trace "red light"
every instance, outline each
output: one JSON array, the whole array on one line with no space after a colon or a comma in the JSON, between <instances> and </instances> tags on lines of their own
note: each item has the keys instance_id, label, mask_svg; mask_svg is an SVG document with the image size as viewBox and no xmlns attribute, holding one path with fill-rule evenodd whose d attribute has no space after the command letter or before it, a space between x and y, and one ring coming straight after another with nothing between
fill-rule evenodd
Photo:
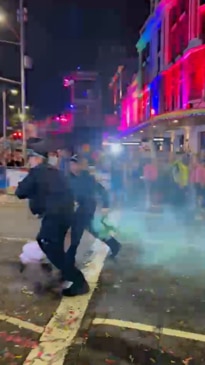
<instances>
[{"instance_id":1,"label":"red light","mask_svg":"<svg viewBox=\"0 0 205 365\"><path fill-rule=\"evenodd\" d=\"M22 132L15 132L12 134L12 138L15 139L21 139L22 137Z\"/></svg>"},{"instance_id":2,"label":"red light","mask_svg":"<svg viewBox=\"0 0 205 365\"><path fill-rule=\"evenodd\" d=\"M60 121L63 123L67 122L67 119L65 115L63 115L60 117Z\"/></svg>"}]
</instances>

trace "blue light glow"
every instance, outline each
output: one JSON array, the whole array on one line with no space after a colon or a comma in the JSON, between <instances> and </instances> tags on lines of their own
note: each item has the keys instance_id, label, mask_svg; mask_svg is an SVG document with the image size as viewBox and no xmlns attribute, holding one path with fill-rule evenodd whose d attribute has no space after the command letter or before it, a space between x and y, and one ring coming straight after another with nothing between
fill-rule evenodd
<instances>
[{"instance_id":1,"label":"blue light glow","mask_svg":"<svg viewBox=\"0 0 205 365\"><path fill-rule=\"evenodd\" d=\"M160 75L158 75L152 82L149 86L150 88L150 99L151 106L155 111L156 114L159 114L160 100L160 96L159 98L160 93L161 83L162 76Z\"/></svg>"},{"instance_id":2,"label":"blue light glow","mask_svg":"<svg viewBox=\"0 0 205 365\"><path fill-rule=\"evenodd\" d=\"M153 34L153 30L159 27L161 23L162 13L165 5L163 4L159 4L154 14L149 17L149 18L145 24L145 29L142 34L136 46L138 50L138 51L142 51L146 46L147 43L151 41Z\"/></svg>"}]
</instances>

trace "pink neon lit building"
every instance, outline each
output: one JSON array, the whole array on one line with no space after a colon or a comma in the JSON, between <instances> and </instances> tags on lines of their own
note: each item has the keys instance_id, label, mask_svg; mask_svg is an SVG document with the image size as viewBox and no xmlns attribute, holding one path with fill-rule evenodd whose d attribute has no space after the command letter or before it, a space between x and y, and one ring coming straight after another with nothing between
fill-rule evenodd
<instances>
[{"instance_id":1,"label":"pink neon lit building","mask_svg":"<svg viewBox=\"0 0 205 365\"><path fill-rule=\"evenodd\" d=\"M150 121L160 119L162 115L166 114L166 119L169 119L169 113L175 113L183 116L183 111L194 110L197 117L197 110L199 110L199 116L205 116L205 0L151 0L151 12L150 16L145 23L141 31L140 38L136 46L139 58L139 68L137 79L136 87L131 96L129 88L127 94L122 103L122 117L121 126L124 130L141 124ZM133 103L133 98L137 99L136 103ZM137 112L134 110L137 106Z\"/></svg>"}]
</instances>

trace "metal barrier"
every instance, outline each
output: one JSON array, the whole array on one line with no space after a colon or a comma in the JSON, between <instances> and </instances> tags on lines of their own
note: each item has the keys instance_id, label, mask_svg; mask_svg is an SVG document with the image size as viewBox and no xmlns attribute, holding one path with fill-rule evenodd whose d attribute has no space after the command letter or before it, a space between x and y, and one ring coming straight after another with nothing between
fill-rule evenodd
<instances>
[{"instance_id":1,"label":"metal barrier","mask_svg":"<svg viewBox=\"0 0 205 365\"><path fill-rule=\"evenodd\" d=\"M27 175L28 171L28 169L24 168L9 168L2 166L0 166L0 192L3 193L11 195L15 195L14 194L19 182L20 181Z\"/></svg>"},{"instance_id":2,"label":"metal barrier","mask_svg":"<svg viewBox=\"0 0 205 365\"><path fill-rule=\"evenodd\" d=\"M0 192L4 193L6 190L6 185L7 187L6 180L6 167L4 166L0 166Z\"/></svg>"}]
</instances>

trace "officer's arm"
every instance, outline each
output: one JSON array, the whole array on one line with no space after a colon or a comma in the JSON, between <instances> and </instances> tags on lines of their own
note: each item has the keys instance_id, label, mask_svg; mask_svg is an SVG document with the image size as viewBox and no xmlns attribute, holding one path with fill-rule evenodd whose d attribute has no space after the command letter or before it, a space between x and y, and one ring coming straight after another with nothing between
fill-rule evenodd
<instances>
[{"instance_id":1,"label":"officer's arm","mask_svg":"<svg viewBox=\"0 0 205 365\"><path fill-rule=\"evenodd\" d=\"M20 182L19 183L17 188L15 192L15 195L20 199L30 199L33 195L34 191L34 187L35 181L34 175L31 170L28 175Z\"/></svg>"},{"instance_id":2,"label":"officer's arm","mask_svg":"<svg viewBox=\"0 0 205 365\"><path fill-rule=\"evenodd\" d=\"M102 184L96 181L95 182L97 195L98 194L102 200L103 208L109 208L109 196L107 191Z\"/></svg>"}]
</instances>

